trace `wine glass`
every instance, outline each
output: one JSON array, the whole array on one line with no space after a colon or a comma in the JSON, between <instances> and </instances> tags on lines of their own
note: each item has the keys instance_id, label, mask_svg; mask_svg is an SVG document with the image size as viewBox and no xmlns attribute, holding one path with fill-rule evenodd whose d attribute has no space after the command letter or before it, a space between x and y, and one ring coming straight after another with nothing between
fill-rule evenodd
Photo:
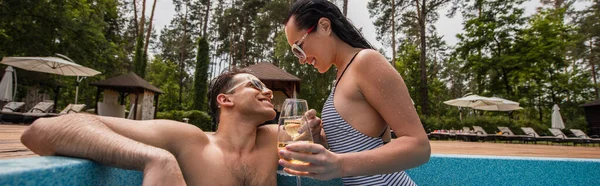
<instances>
[{"instance_id":1,"label":"wine glass","mask_svg":"<svg viewBox=\"0 0 600 186\"><path fill-rule=\"evenodd\" d=\"M307 119L304 114L308 111L308 106L306 100L300 99L290 98L285 100L281 107L281 112L278 124L279 124L278 131L278 150L284 149L287 145L295 143L313 143L312 133L308 124ZM294 164L306 164L308 163L297 160L291 159L290 162ZM301 185L301 180L300 176L296 176L297 184L299 186ZM278 173L284 175L291 175L282 170L279 170Z\"/></svg>"}]
</instances>

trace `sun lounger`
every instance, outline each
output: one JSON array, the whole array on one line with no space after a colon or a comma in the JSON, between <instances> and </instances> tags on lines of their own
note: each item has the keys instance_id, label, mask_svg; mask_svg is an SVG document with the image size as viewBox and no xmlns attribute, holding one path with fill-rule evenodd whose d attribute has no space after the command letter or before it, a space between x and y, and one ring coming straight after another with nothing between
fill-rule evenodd
<instances>
[{"instance_id":1,"label":"sun lounger","mask_svg":"<svg viewBox=\"0 0 600 186\"><path fill-rule=\"evenodd\" d=\"M556 137L562 138L562 142L571 142L575 145L579 144L584 145L582 144L587 144L591 143L591 140L577 137L573 138L571 137L567 137L560 129L550 128L550 132Z\"/></svg>"},{"instance_id":2,"label":"sun lounger","mask_svg":"<svg viewBox=\"0 0 600 186\"><path fill-rule=\"evenodd\" d=\"M50 114L50 112L55 104L52 102L40 102L37 104L31 109L27 112L26 113L22 113L23 117L23 118L22 122L27 124L31 123L37 119L43 117L50 117L55 115Z\"/></svg>"},{"instance_id":3,"label":"sun lounger","mask_svg":"<svg viewBox=\"0 0 600 186\"><path fill-rule=\"evenodd\" d=\"M539 136L535 130L533 128L529 127L521 127L521 129L526 135L533 136L535 140L534 143L537 143L537 141L545 141L547 145L549 141L550 143L556 142L560 143L562 140L563 139L558 137L552 136Z\"/></svg>"},{"instance_id":4,"label":"sun lounger","mask_svg":"<svg viewBox=\"0 0 600 186\"><path fill-rule=\"evenodd\" d=\"M496 134L488 134L482 127L478 126L473 126L473 128L475 132L478 137L478 140L486 141L490 141L503 140L504 138L504 136Z\"/></svg>"},{"instance_id":5,"label":"sun lounger","mask_svg":"<svg viewBox=\"0 0 600 186\"><path fill-rule=\"evenodd\" d=\"M26 103L22 102L8 102L8 103L4 105L1 112L3 113L6 112L16 112Z\"/></svg>"},{"instance_id":6,"label":"sun lounger","mask_svg":"<svg viewBox=\"0 0 600 186\"><path fill-rule=\"evenodd\" d=\"M57 114L61 115L73 113L77 113L82 112L82 110L86 108L86 105L84 104L70 104L66 107L59 113Z\"/></svg>"},{"instance_id":7,"label":"sun lounger","mask_svg":"<svg viewBox=\"0 0 600 186\"><path fill-rule=\"evenodd\" d=\"M437 130L428 134L429 139L436 139L441 140L454 139L456 136L456 134L446 130Z\"/></svg>"},{"instance_id":8,"label":"sun lounger","mask_svg":"<svg viewBox=\"0 0 600 186\"><path fill-rule=\"evenodd\" d=\"M0 122L4 122L19 123L22 118L22 116L16 113L21 109L21 107L25 105L25 103L23 102L10 102L6 104L5 104L0 112Z\"/></svg>"},{"instance_id":9,"label":"sun lounger","mask_svg":"<svg viewBox=\"0 0 600 186\"><path fill-rule=\"evenodd\" d=\"M477 134L468 127L463 127L462 131L461 132L457 132L456 135L457 140L459 139L465 141L477 141L478 139L478 138Z\"/></svg>"},{"instance_id":10,"label":"sun lounger","mask_svg":"<svg viewBox=\"0 0 600 186\"><path fill-rule=\"evenodd\" d=\"M586 133L579 129L570 129L570 130L576 137L585 139L589 139L592 144L592 145L597 143L600 147L600 138L597 138L598 137L594 136L595 138L593 138L589 137Z\"/></svg>"},{"instance_id":11,"label":"sun lounger","mask_svg":"<svg viewBox=\"0 0 600 186\"><path fill-rule=\"evenodd\" d=\"M503 136L505 136L505 139L510 141L512 144L513 140L517 140L520 142L524 143L531 142L535 142L535 138L534 136L524 135L516 135L512 132L510 128L506 127L497 127L502 133Z\"/></svg>"},{"instance_id":12,"label":"sun lounger","mask_svg":"<svg viewBox=\"0 0 600 186\"><path fill-rule=\"evenodd\" d=\"M17 112L3 113L0 120L4 121L8 121L14 123L24 123L27 116L28 117L36 117L40 115L45 115L53 108L54 104L55 103L49 102L40 102L37 104L27 112L23 113L21 112Z\"/></svg>"}]
</instances>

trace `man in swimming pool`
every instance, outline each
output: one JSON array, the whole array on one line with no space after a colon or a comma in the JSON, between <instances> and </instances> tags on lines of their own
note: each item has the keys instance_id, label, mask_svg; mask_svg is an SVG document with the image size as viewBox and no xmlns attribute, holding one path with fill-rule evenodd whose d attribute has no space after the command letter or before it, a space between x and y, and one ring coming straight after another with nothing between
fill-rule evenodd
<instances>
[{"instance_id":1,"label":"man in swimming pool","mask_svg":"<svg viewBox=\"0 0 600 186\"><path fill-rule=\"evenodd\" d=\"M275 114L271 101L272 93L262 82L252 75L241 71L234 70L222 74L213 81L209 95L211 115L219 126L214 134L206 133L192 125L175 121L163 120L134 121L125 119L82 114L70 114L58 117L38 119L23 134L21 141L34 152L41 155L63 155L90 159L103 164L144 171L143 185L276 185L276 171L279 159L276 146L277 125L260 125L274 118Z\"/></svg>"}]
</instances>

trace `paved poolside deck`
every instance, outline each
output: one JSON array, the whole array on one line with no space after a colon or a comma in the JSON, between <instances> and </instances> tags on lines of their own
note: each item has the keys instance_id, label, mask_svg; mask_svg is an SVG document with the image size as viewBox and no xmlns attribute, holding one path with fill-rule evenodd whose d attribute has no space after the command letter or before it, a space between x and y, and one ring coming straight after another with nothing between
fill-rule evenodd
<instances>
[{"instance_id":1,"label":"paved poolside deck","mask_svg":"<svg viewBox=\"0 0 600 186\"><path fill-rule=\"evenodd\" d=\"M481 142L444 141L430 141L433 154L457 154L480 155L505 156L524 156L547 157L580 158L593 158L600 159L600 147L584 146L571 146L536 144L513 144ZM0 124L0 159L16 158L37 156L20 143L20 137L27 125L4 124Z\"/></svg>"}]
</instances>

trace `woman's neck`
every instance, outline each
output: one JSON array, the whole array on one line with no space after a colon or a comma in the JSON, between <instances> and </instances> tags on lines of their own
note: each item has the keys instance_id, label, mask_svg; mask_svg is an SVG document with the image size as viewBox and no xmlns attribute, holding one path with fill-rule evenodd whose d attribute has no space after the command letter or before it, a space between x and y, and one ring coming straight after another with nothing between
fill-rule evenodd
<instances>
[{"instance_id":1,"label":"woman's neck","mask_svg":"<svg viewBox=\"0 0 600 186\"><path fill-rule=\"evenodd\" d=\"M362 50L361 48L357 48L353 47L339 39L336 43L336 53L334 61L334 64L338 70L336 77L338 80L340 76L343 71L350 62L350 61L358 51Z\"/></svg>"}]
</instances>

